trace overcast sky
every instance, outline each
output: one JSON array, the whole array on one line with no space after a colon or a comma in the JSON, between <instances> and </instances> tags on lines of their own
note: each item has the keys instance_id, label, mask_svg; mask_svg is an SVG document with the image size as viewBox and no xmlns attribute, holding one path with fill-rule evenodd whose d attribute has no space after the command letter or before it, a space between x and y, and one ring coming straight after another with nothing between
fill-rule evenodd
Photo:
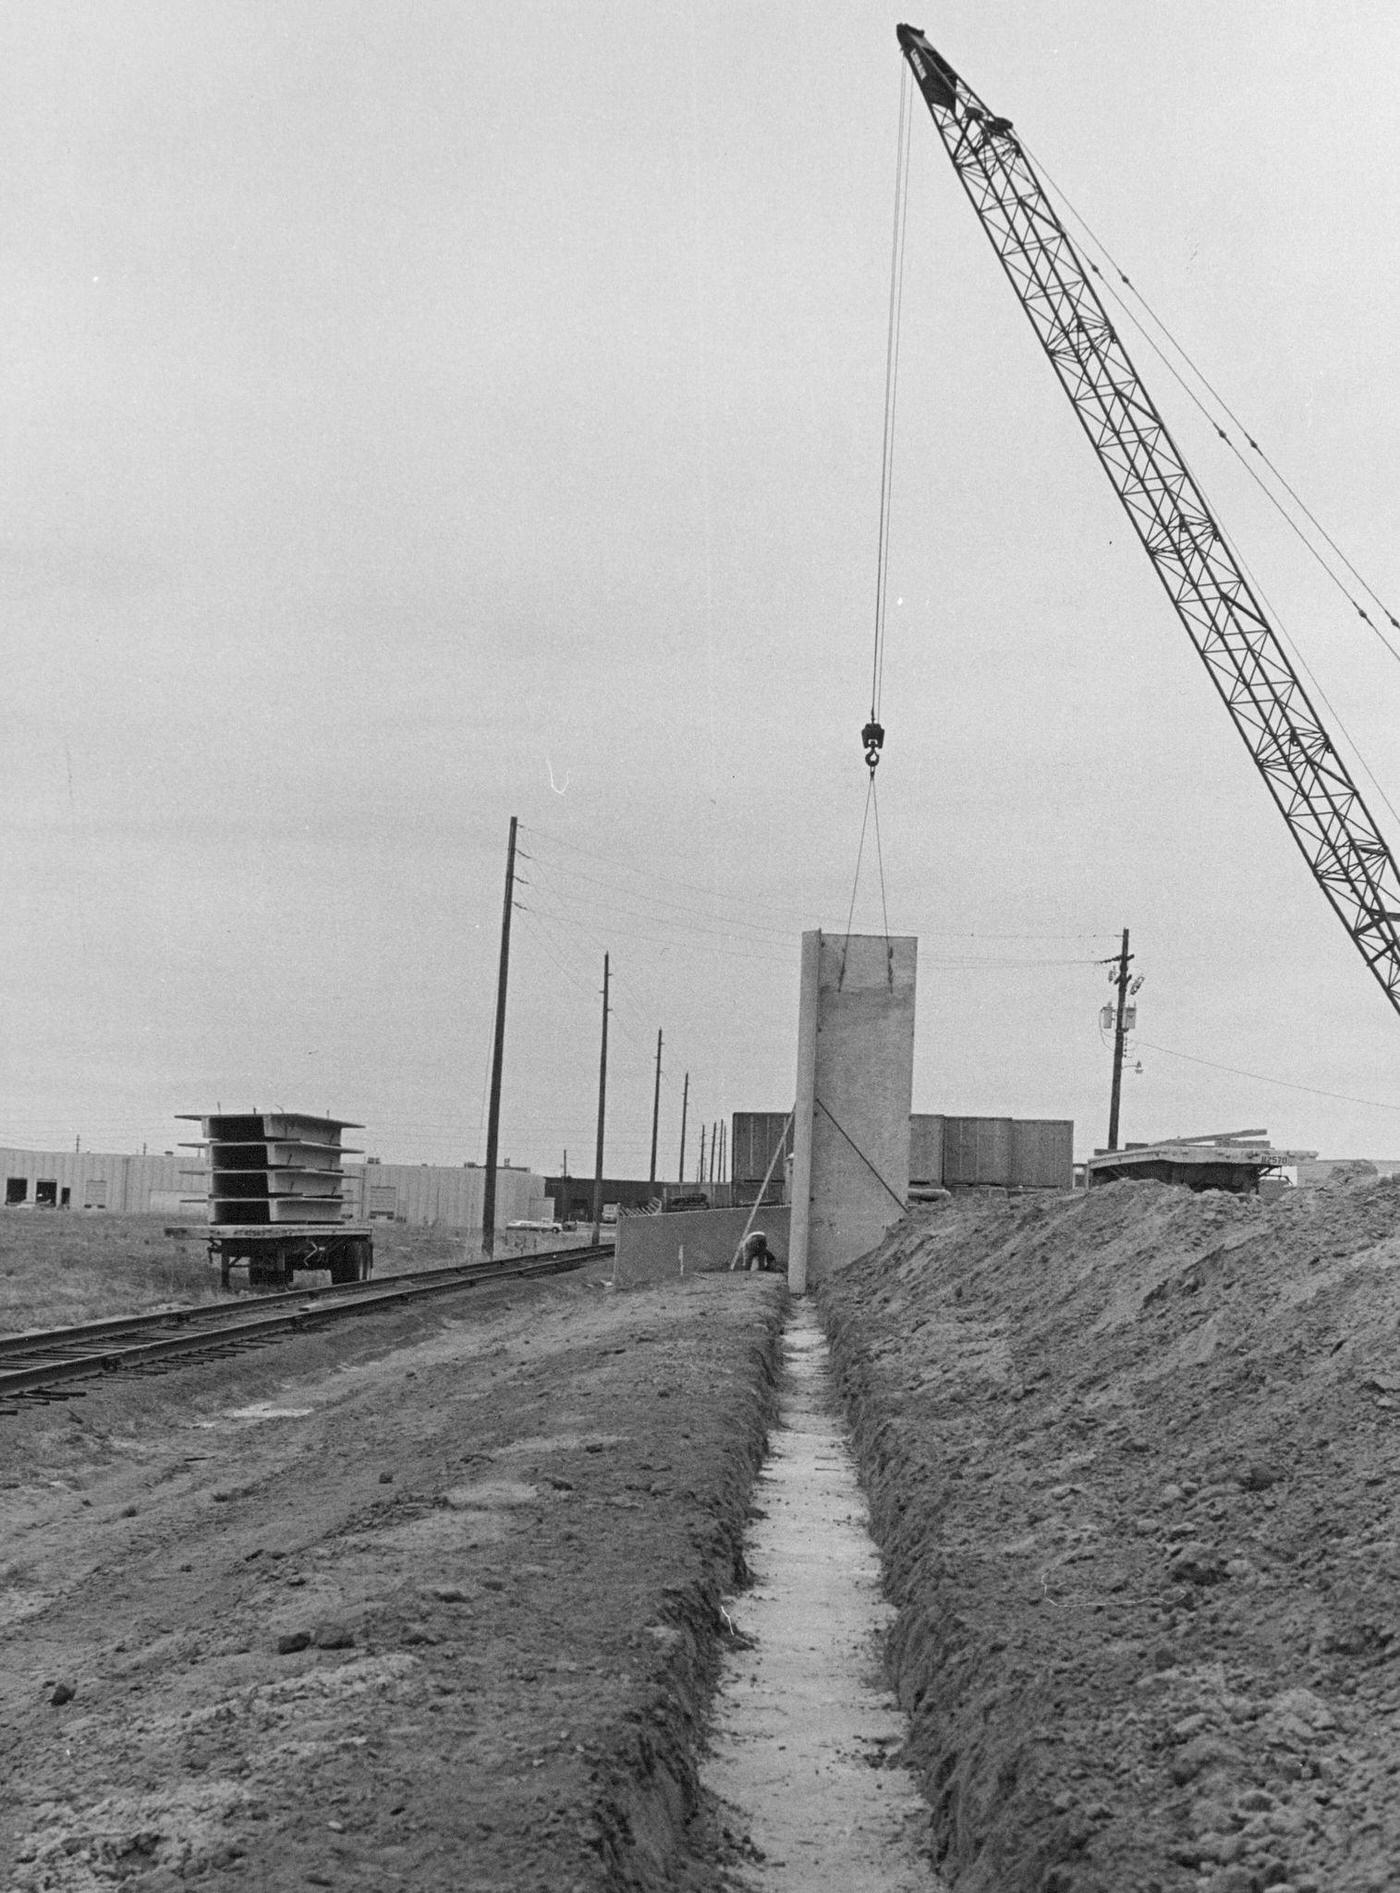
<instances>
[{"instance_id":1,"label":"overcast sky","mask_svg":"<svg viewBox=\"0 0 1400 1893\"><path fill-rule=\"evenodd\" d=\"M493 0L15 0L0 13L0 381L4 404L0 1142L121 1149L172 1145L177 1111L282 1106L365 1120L368 1149L388 1160L480 1160L508 819L522 821L501 1154L545 1168L592 1169L602 954L615 974L607 1169L646 1174L656 1030L665 1030L660 1174L675 1175L683 1073L697 1123L792 1102L800 932L846 926L867 784L857 736L869 704L901 15L870 5L565 1L541 15ZM920 102L913 128L879 796L890 928L920 937L917 1109L1074 1118L1080 1154L1105 1139L1110 1058L1096 1021L1122 926L1145 976L1122 1120L1128 1138L1258 1125L1323 1154L1400 1155L1400 1023L1311 879L1129 528L1005 282ZM954 0L913 19L1025 143L1397 615L1400 373L1400 13L1392 6L1067 0L1032 8ZM1155 358L1126 331L1129 350L1343 726L1396 804L1400 667L1301 558ZM883 926L868 844L854 926Z\"/></svg>"}]
</instances>

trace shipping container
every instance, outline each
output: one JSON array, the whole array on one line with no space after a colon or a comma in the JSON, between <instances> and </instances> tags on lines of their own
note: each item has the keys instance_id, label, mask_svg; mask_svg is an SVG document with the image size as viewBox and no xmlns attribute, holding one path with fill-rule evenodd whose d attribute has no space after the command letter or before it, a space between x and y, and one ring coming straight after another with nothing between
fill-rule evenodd
<instances>
[{"instance_id":1,"label":"shipping container","mask_svg":"<svg viewBox=\"0 0 1400 1893\"><path fill-rule=\"evenodd\" d=\"M1013 1125L1013 1182L1018 1187L1068 1190L1073 1187L1073 1120L1014 1120Z\"/></svg>"},{"instance_id":2,"label":"shipping container","mask_svg":"<svg viewBox=\"0 0 1400 1893\"><path fill-rule=\"evenodd\" d=\"M1010 1186L1014 1168L1014 1143L1013 1122L1010 1118L974 1117L966 1118L947 1116L945 1120L944 1143L944 1182L946 1186Z\"/></svg>"},{"instance_id":3,"label":"shipping container","mask_svg":"<svg viewBox=\"0 0 1400 1893\"><path fill-rule=\"evenodd\" d=\"M911 1128L909 1178L911 1185L942 1186L944 1179L944 1152L945 1118L940 1114L912 1114L910 1122Z\"/></svg>"},{"instance_id":4,"label":"shipping container","mask_svg":"<svg viewBox=\"0 0 1400 1893\"><path fill-rule=\"evenodd\" d=\"M764 1179L773 1164L772 1175L764 1200L771 1203L782 1203L787 1161L792 1157L793 1147L791 1112L737 1112L732 1115L729 1167L734 1204L751 1205L756 1201ZM783 1153L773 1165L774 1155L779 1149Z\"/></svg>"},{"instance_id":5,"label":"shipping container","mask_svg":"<svg viewBox=\"0 0 1400 1893\"><path fill-rule=\"evenodd\" d=\"M1069 1190L1073 1184L1073 1120L1020 1120L996 1117L960 1117L932 1114L914 1114L911 1119L910 1184L949 1187L1051 1188Z\"/></svg>"}]
</instances>

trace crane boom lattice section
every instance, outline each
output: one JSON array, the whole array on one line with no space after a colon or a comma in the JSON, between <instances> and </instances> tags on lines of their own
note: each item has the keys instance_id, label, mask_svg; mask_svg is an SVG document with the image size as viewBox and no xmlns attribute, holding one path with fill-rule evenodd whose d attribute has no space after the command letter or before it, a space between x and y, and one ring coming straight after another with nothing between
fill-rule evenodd
<instances>
[{"instance_id":1,"label":"crane boom lattice section","mask_svg":"<svg viewBox=\"0 0 1400 1893\"><path fill-rule=\"evenodd\" d=\"M1107 312L1008 120L995 116L916 29L900 25L898 39L961 183L1113 487L1310 869L1396 1010L1400 1012L1400 872L1342 758L1338 755L1299 677L1109 319Z\"/></svg>"}]
</instances>

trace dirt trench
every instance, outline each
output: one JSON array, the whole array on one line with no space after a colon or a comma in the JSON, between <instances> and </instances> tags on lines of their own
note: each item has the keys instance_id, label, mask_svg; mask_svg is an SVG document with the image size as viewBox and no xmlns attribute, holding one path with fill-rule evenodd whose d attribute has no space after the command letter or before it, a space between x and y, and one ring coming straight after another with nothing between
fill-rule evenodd
<instances>
[{"instance_id":1,"label":"dirt trench","mask_svg":"<svg viewBox=\"0 0 1400 1893\"><path fill-rule=\"evenodd\" d=\"M7 1788L0 1830L0 1884L16 1893L85 1893L119 1884L156 1889L208 1884L530 1893L715 1886L718 1874L694 1772L697 1738L718 1663L720 1597L741 1581L745 1508L770 1421L781 1284L724 1274L617 1293L599 1279L526 1285L472 1303L374 1316L199 1369L90 1385L86 1396L0 1422L0 1759Z\"/></svg>"},{"instance_id":2,"label":"dirt trench","mask_svg":"<svg viewBox=\"0 0 1400 1893\"><path fill-rule=\"evenodd\" d=\"M900 1700L911 1716L910 1752L931 1805L938 1868L960 1893L1375 1893L1400 1881L1400 1184L1371 1182L1290 1194L1274 1204L1125 1183L1068 1199L987 1198L921 1214L825 1288L823 1306L897 1616L889 1653Z\"/></svg>"}]
</instances>

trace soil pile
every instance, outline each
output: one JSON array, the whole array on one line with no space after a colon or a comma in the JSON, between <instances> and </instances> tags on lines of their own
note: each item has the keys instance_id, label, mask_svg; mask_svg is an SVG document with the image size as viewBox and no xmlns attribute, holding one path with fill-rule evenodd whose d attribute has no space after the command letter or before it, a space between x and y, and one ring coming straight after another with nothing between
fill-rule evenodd
<instances>
[{"instance_id":1,"label":"soil pile","mask_svg":"<svg viewBox=\"0 0 1400 1893\"><path fill-rule=\"evenodd\" d=\"M1126 1183L1065 1199L985 1199L920 1214L826 1288L824 1302L897 1612L891 1659L934 1815L937 1859L957 1893L1173 1893L1186 1888L1222 1893L1352 1893L1400 1885L1400 1349L1400 1182L1349 1178L1269 1202Z\"/></svg>"}]
</instances>

